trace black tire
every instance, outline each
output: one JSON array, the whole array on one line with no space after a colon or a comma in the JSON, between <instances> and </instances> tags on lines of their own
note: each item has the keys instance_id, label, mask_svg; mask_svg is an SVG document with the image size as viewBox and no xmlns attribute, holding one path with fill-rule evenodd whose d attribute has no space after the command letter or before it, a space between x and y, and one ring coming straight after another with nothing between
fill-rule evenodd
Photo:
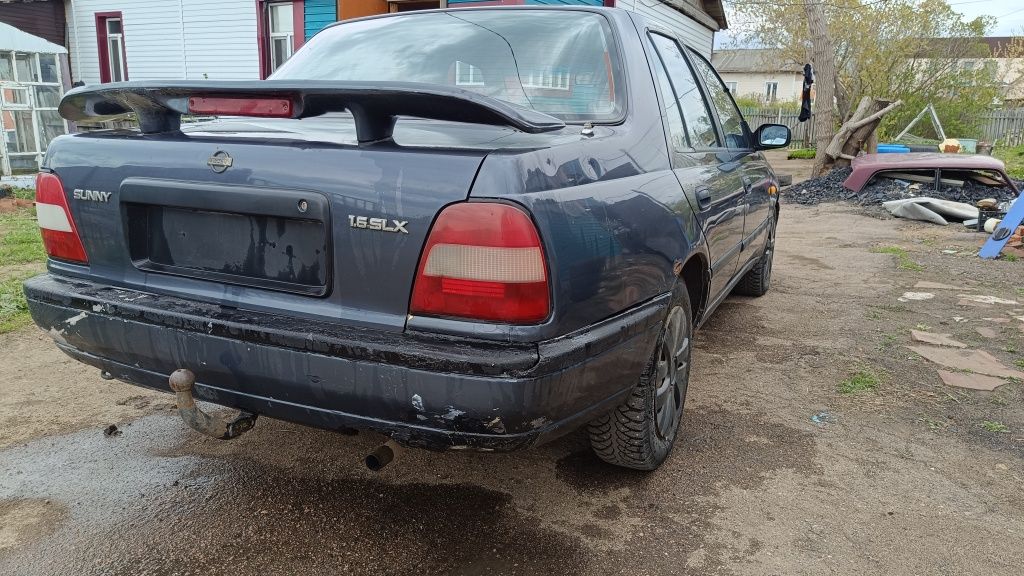
<instances>
[{"instance_id":1,"label":"black tire","mask_svg":"<svg viewBox=\"0 0 1024 576\"><path fill-rule=\"evenodd\" d=\"M592 448L599 458L613 465L640 470L655 470L666 460L678 436L688 383L692 345L692 316L687 292L683 290L671 307L652 355L641 376L638 384L624 402L609 413L592 421L588 429Z\"/></svg>"},{"instance_id":2,"label":"black tire","mask_svg":"<svg viewBox=\"0 0 1024 576\"><path fill-rule=\"evenodd\" d=\"M764 252L756 263L741 279L733 289L734 294L747 296L760 297L767 293L770 289L774 250L776 221L772 220Z\"/></svg>"}]
</instances>

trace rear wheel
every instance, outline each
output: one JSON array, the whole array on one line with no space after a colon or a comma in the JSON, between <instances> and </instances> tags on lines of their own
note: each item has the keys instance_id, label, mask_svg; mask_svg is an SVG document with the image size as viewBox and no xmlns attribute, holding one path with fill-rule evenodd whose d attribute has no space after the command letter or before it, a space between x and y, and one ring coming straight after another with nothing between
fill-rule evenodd
<instances>
[{"instance_id":1,"label":"rear wheel","mask_svg":"<svg viewBox=\"0 0 1024 576\"><path fill-rule=\"evenodd\" d=\"M767 293L770 288L773 258L774 252L776 222L773 218L769 231L764 252L755 265L742 278L733 290L734 294L758 297Z\"/></svg>"},{"instance_id":2,"label":"rear wheel","mask_svg":"<svg viewBox=\"0 0 1024 576\"><path fill-rule=\"evenodd\" d=\"M611 464L641 470L654 470L667 458L678 436L688 383L692 343L692 325L689 300L684 290L670 310L654 351L637 385L625 402L606 415L593 420L589 426L590 443L598 457Z\"/></svg>"}]
</instances>

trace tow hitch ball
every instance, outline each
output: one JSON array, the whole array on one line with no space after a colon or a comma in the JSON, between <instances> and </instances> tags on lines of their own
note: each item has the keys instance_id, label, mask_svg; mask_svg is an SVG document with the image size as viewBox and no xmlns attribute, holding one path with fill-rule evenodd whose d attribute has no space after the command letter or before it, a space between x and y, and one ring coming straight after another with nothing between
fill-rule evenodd
<instances>
[{"instance_id":1,"label":"tow hitch ball","mask_svg":"<svg viewBox=\"0 0 1024 576\"><path fill-rule=\"evenodd\" d=\"M189 369L178 369L169 376L169 386L175 393L178 412L183 421L194 430L211 437L224 440L234 439L253 428L258 415L241 411L236 418L230 421L220 417L212 416L204 412L196 405L192 392L195 382L195 375Z\"/></svg>"}]
</instances>

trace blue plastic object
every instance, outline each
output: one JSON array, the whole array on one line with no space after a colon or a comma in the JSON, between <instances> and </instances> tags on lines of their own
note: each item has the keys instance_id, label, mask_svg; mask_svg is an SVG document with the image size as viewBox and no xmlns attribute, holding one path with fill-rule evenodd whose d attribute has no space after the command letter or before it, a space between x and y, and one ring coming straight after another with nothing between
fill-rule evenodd
<instances>
[{"instance_id":1,"label":"blue plastic object","mask_svg":"<svg viewBox=\"0 0 1024 576\"><path fill-rule=\"evenodd\" d=\"M997 257L1017 227L1021 225L1024 220L1024 191L1020 196L1014 201L1006 215L983 246L979 254L983 258L988 259L992 259Z\"/></svg>"},{"instance_id":2,"label":"blue plastic object","mask_svg":"<svg viewBox=\"0 0 1024 576\"><path fill-rule=\"evenodd\" d=\"M896 144L879 144L877 148L877 153L908 153L911 151L910 148L904 145Z\"/></svg>"}]
</instances>

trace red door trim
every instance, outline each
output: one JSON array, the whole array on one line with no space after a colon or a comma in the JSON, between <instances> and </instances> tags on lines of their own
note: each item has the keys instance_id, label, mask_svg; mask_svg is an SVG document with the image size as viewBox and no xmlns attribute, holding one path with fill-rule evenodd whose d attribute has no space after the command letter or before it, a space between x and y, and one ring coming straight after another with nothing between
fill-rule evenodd
<instances>
[{"instance_id":1,"label":"red door trim","mask_svg":"<svg viewBox=\"0 0 1024 576\"><path fill-rule=\"evenodd\" d=\"M257 22L257 35L260 78L265 79L269 76L270 56L268 49L269 34L268 5L274 3L283 3L288 0L256 0ZM293 50L297 50L304 45L305 39L304 0L291 0L293 7L293 24L294 28L293 45Z\"/></svg>"},{"instance_id":2,"label":"red door trim","mask_svg":"<svg viewBox=\"0 0 1024 576\"><path fill-rule=\"evenodd\" d=\"M108 38L106 23L107 19L120 19L122 27L122 40L121 44L122 54L122 60L124 67L124 80L128 80L128 70L126 54L126 43L125 22L121 11L110 11L108 12L98 12L94 14L96 30L100 78L101 83L107 83L111 81L112 74L109 61Z\"/></svg>"}]
</instances>

